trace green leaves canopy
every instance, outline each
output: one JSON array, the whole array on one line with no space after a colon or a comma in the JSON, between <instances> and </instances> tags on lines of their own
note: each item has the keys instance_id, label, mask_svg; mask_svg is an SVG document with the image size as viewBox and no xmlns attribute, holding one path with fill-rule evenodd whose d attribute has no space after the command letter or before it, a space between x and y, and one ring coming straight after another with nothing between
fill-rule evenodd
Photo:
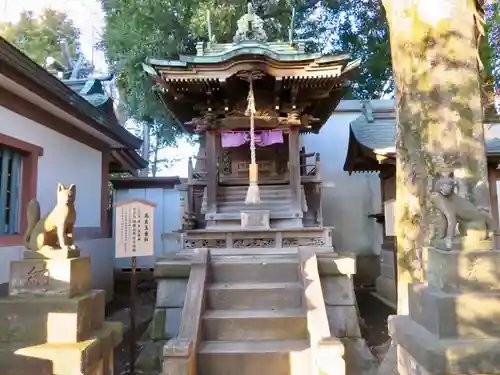
<instances>
[{"instance_id":1,"label":"green leaves canopy","mask_svg":"<svg viewBox=\"0 0 500 375\"><path fill-rule=\"evenodd\" d=\"M80 31L68 17L65 13L50 9L45 9L39 17L35 17L33 12L27 11L20 13L19 18L16 22L4 22L0 23L0 35L23 52L40 65L44 66L46 58L50 56L60 62L64 62L61 46L63 39L67 41L70 53L70 58L75 59L79 48L79 43Z\"/></svg>"}]
</instances>

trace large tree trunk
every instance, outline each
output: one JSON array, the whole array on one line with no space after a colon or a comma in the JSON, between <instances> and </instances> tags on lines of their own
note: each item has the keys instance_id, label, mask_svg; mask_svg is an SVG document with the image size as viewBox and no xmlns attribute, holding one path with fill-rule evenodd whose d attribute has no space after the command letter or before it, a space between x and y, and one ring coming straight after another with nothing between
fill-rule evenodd
<instances>
[{"instance_id":1,"label":"large tree trunk","mask_svg":"<svg viewBox=\"0 0 500 375\"><path fill-rule=\"evenodd\" d=\"M398 289L398 314L406 314L408 309L407 296L408 284L422 279L420 255L431 233L429 229L433 218L430 197L435 174L453 171L474 185L481 181L487 188L488 182L486 168L480 86L477 56L476 4L474 0L384 0L390 31L390 40L396 89L397 133L397 195Z\"/></svg>"},{"instance_id":2,"label":"large tree trunk","mask_svg":"<svg viewBox=\"0 0 500 375\"><path fill-rule=\"evenodd\" d=\"M393 68L396 90L397 136L396 142L397 164L397 205L396 210L397 250L398 314L408 314L408 284L422 280L424 264L421 255L429 240L435 212L430 199L435 177L437 173L459 172L470 184L475 185L481 182L488 188L477 53L476 5L474 0L383 0L389 25ZM397 373L395 369L397 363L395 346L391 345L389 352L379 369L379 374Z\"/></svg>"}]
</instances>

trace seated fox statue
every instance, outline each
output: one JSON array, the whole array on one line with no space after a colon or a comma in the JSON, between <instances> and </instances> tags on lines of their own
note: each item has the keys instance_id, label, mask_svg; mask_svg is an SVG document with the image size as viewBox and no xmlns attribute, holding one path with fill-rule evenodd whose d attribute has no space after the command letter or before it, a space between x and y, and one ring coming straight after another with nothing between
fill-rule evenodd
<instances>
[{"instance_id":1,"label":"seated fox statue","mask_svg":"<svg viewBox=\"0 0 500 375\"><path fill-rule=\"evenodd\" d=\"M35 199L30 201L27 208L27 229L24 236L24 244L26 248L33 251L37 251L48 248L53 249L76 249L73 236L73 231L76 218L75 202L76 192L76 186L72 183L67 189L59 182L57 189L57 202L53 210L48 213L45 217L41 218L39 202Z\"/></svg>"}]
</instances>

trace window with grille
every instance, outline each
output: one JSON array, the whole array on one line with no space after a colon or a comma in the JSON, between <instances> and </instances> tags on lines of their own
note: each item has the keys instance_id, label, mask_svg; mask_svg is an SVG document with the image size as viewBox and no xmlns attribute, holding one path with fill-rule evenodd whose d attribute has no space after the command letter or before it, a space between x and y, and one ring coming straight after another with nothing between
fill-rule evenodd
<instances>
[{"instance_id":1,"label":"window with grille","mask_svg":"<svg viewBox=\"0 0 500 375\"><path fill-rule=\"evenodd\" d=\"M20 187L21 165L22 156L20 152L14 149L0 145L0 235L9 235L19 233L19 221L20 199Z\"/></svg>"}]
</instances>

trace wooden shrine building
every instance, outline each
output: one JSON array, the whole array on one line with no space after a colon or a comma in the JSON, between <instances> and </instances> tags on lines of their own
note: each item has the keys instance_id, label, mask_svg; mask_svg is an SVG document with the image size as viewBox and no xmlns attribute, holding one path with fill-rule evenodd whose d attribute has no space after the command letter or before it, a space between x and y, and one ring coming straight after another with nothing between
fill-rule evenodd
<instances>
[{"instance_id":1,"label":"wooden shrine building","mask_svg":"<svg viewBox=\"0 0 500 375\"><path fill-rule=\"evenodd\" d=\"M323 56L317 53L306 53L304 42L268 42L263 27L263 21L249 9L248 13L240 19L233 43L198 43L196 55L181 55L177 61L152 59L143 68L154 79L158 96L172 116L186 131L201 134L202 151L194 167L190 159L187 198L185 204L186 229L232 230L241 229L245 211L264 210L264 215L256 219L262 229L322 227L320 196L320 156L299 149L299 134L310 132L317 133L331 115L350 84L350 80L360 62L351 60L349 55ZM245 205L245 196L249 182L250 146L250 119L247 112L250 80L252 84L255 103L255 123L256 154L261 205ZM204 243L196 242L188 245L194 247Z\"/></svg>"}]
</instances>

